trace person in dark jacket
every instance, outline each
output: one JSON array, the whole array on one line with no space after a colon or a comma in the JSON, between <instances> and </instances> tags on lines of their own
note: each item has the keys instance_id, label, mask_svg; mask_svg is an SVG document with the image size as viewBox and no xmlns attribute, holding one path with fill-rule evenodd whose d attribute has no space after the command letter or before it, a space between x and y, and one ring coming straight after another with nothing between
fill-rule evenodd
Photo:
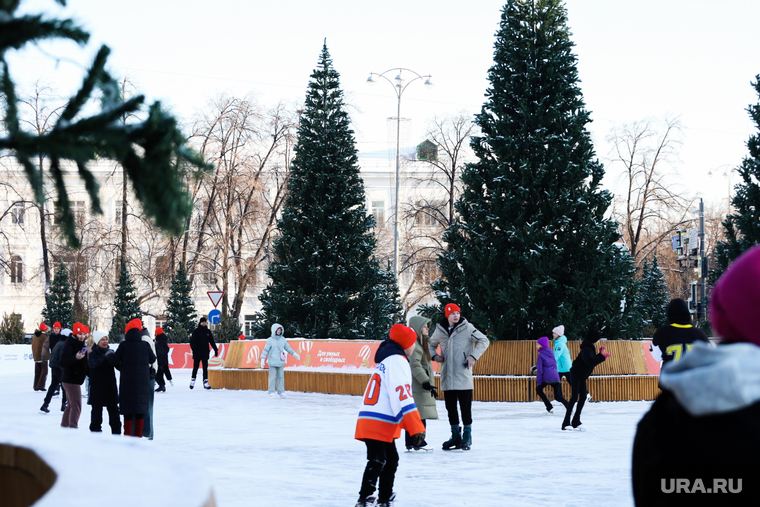
<instances>
[{"instance_id":1,"label":"person in dark jacket","mask_svg":"<svg viewBox=\"0 0 760 507\"><path fill-rule=\"evenodd\" d=\"M61 427L77 428L82 406L82 397L81 386L84 382L88 372L86 349L84 341L89 333L87 327L80 323L75 323L73 327L73 334L67 338L61 350L60 365L62 370L61 383L66 394L67 402L62 418Z\"/></svg>"},{"instance_id":2,"label":"person in dark jacket","mask_svg":"<svg viewBox=\"0 0 760 507\"><path fill-rule=\"evenodd\" d=\"M148 343L143 340L141 334L143 326L140 319L132 319L125 328L125 339L119 345L114 354L107 356L113 366L120 370L119 399L120 412L124 417L124 435L142 437L144 422L144 418L148 412L151 392L150 364L157 360Z\"/></svg>"},{"instance_id":3,"label":"person in dark jacket","mask_svg":"<svg viewBox=\"0 0 760 507\"><path fill-rule=\"evenodd\" d=\"M584 431L580 418L582 410L587 397L588 391L586 382L596 365L605 361L611 354L605 352L605 346L600 347L600 352L596 354L595 344L600 338L599 332L593 329L589 329L580 346L580 351L573 363L570 370L572 393L571 398L567 406L565 417L562 424L562 430L569 430L574 429L580 431ZM573 408L576 402L579 403L571 423L571 417L573 414Z\"/></svg>"},{"instance_id":4,"label":"person in dark jacket","mask_svg":"<svg viewBox=\"0 0 760 507\"><path fill-rule=\"evenodd\" d=\"M35 364L35 369L33 387L34 391L46 391L45 387L48 369L47 364L48 359L44 345L48 338L49 327L43 322L35 332L32 341L32 353Z\"/></svg>"},{"instance_id":5,"label":"person in dark jacket","mask_svg":"<svg viewBox=\"0 0 760 507\"><path fill-rule=\"evenodd\" d=\"M168 338L161 327L157 327L155 333L155 345L158 364L158 370L156 380L158 387L155 392L166 392L166 381L172 382L172 376L169 367L168 357L170 349L168 343Z\"/></svg>"},{"instance_id":6,"label":"person in dark jacket","mask_svg":"<svg viewBox=\"0 0 760 507\"><path fill-rule=\"evenodd\" d=\"M50 413L49 404L59 388L61 379L62 372L60 366L60 360L61 354L65 340L58 340L53 348L51 348L49 365L51 373L51 383L45 396L43 404L39 410L44 413ZM62 398L61 411L65 411L66 401L66 395L64 390ZM49 343L49 339L44 343Z\"/></svg>"},{"instance_id":7,"label":"person in dark jacket","mask_svg":"<svg viewBox=\"0 0 760 507\"><path fill-rule=\"evenodd\" d=\"M213 338L213 333L207 328L207 321L205 317L201 317L198 326L193 332L190 339L190 345L192 350L194 363L191 378L190 389L193 389L196 381L197 372L200 364L202 363L203 373L204 388L210 389L208 382L208 371L209 345L213 348L216 358L218 355L218 350Z\"/></svg>"},{"instance_id":8,"label":"person in dark jacket","mask_svg":"<svg viewBox=\"0 0 760 507\"><path fill-rule=\"evenodd\" d=\"M66 336L62 335L62 328L60 322L55 321L52 327L52 333L48 337L46 341L48 345L48 349L51 355L56 345L61 341L65 341ZM60 376L59 374L57 382L54 387L53 396L58 396L60 392ZM52 377L52 371L51 373L51 379ZM65 392L64 395L65 398Z\"/></svg>"},{"instance_id":9,"label":"person in dark jacket","mask_svg":"<svg viewBox=\"0 0 760 507\"><path fill-rule=\"evenodd\" d=\"M691 319L687 303L682 299L678 298L670 301L666 308L666 314L669 324L665 326L658 328L654 334L650 350L654 359L663 362L663 367L667 362L679 360L683 354L692 348L694 342L699 341L709 343L709 339L702 330L692 326Z\"/></svg>"},{"instance_id":10,"label":"person in dark jacket","mask_svg":"<svg viewBox=\"0 0 760 507\"><path fill-rule=\"evenodd\" d=\"M704 506L711 505L756 506L760 497L760 484L757 480L756 449L760 448L760 330L756 312L760 305L760 246L755 246L736 259L716 283L710 295L709 313L712 329L722 339L716 348L697 340L692 349L679 360L665 363L659 378L661 394L639 422L633 445L632 466L633 493L636 506Z\"/></svg>"},{"instance_id":11,"label":"person in dark jacket","mask_svg":"<svg viewBox=\"0 0 760 507\"><path fill-rule=\"evenodd\" d=\"M111 433L117 435L121 433L121 422L118 409L118 392L114 367L106 357L114 353L108 346L108 334L96 330L93 334L95 342L88 354L88 358L90 385L90 391L87 404L91 405L91 416L90 431L102 432L103 408L107 408Z\"/></svg>"},{"instance_id":12,"label":"person in dark jacket","mask_svg":"<svg viewBox=\"0 0 760 507\"><path fill-rule=\"evenodd\" d=\"M536 391L540 399L544 402L546 409L549 413L553 413L553 408L544 391L546 387L551 386L554 393L555 400L561 403L567 409L568 403L564 398L562 393L559 374L557 370L556 361L553 352L548 346L549 342L548 337L541 337L537 342L538 353L536 363Z\"/></svg>"}]
</instances>

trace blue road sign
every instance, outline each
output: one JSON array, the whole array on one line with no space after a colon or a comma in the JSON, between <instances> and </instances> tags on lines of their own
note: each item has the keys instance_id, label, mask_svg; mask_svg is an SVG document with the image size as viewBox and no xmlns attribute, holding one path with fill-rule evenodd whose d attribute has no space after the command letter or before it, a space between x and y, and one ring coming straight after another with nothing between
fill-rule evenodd
<instances>
[{"instance_id":1,"label":"blue road sign","mask_svg":"<svg viewBox=\"0 0 760 507\"><path fill-rule=\"evenodd\" d=\"M208 319L209 323L214 325L219 324L221 316L221 311L217 309L215 309L210 311L208 315Z\"/></svg>"}]
</instances>

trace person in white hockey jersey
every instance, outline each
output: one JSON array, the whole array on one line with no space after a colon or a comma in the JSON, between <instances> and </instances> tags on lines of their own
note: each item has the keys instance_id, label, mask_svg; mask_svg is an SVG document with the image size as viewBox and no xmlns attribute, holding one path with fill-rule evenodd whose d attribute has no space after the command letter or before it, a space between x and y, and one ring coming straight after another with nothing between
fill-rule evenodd
<instances>
[{"instance_id":1,"label":"person in white hockey jersey","mask_svg":"<svg viewBox=\"0 0 760 507\"><path fill-rule=\"evenodd\" d=\"M375 486L379 479L377 505L381 507L389 506L394 500L393 485L399 457L394 440L400 437L402 427L411 434L418 444L425 440L425 430L415 404L412 392L412 376L408 358L414 350L417 336L414 330L402 324L395 324L390 331L390 337L379 346L374 359L377 364L365 390L363 405L358 417L355 434L355 438L365 442L367 449L367 461L356 507L375 505Z\"/></svg>"}]
</instances>

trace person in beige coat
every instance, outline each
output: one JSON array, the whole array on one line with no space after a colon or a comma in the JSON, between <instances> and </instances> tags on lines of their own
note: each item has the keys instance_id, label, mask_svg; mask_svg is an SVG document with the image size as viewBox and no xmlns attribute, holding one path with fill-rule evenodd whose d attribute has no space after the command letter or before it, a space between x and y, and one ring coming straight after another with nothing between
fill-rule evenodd
<instances>
[{"instance_id":1,"label":"person in beige coat","mask_svg":"<svg viewBox=\"0 0 760 507\"><path fill-rule=\"evenodd\" d=\"M413 316L409 321L409 325L417 334L417 345L409 359L412 376L412 391L415 404L425 427L427 419L439 419L436 407L436 400L439 394L435 387L434 376L428 344L430 319L419 316ZM411 435L406 431L405 443L407 450L426 451L432 450L424 439L421 444L415 444Z\"/></svg>"},{"instance_id":2,"label":"person in beige coat","mask_svg":"<svg viewBox=\"0 0 760 507\"><path fill-rule=\"evenodd\" d=\"M45 323L41 323L38 330L35 330L34 336L32 340L32 353L35 364L34 382L33 387L35 391L46 391L45 387L48 369L47 362L49 358L49 352L43 347L48 337L47 335L49 328Z\"/></svg>"},{"instance_id":3,"label":"person in beige coat","mask_svg":"<svg viewBox=\"0 0 760 507\"><path fill-rule=\"evenodd\" d=\"M444 392L444 398L452 433L451 439L443 443L442 450L458 449L469 450L472 442L471 431L472 422L471 409L474 384L472 373L472 368L476 360L480 358L490 344L488 338L465 319L461 317L460 309L456 304L450 303L445 306L445 318L438 323L429 343L429 349L432 360L441 363L440 380L440 387ZM461 410L464 427L463 435L459 422L457 402ZM440 354L436 351L440 344Z\"/></svg>"}]
</instances>

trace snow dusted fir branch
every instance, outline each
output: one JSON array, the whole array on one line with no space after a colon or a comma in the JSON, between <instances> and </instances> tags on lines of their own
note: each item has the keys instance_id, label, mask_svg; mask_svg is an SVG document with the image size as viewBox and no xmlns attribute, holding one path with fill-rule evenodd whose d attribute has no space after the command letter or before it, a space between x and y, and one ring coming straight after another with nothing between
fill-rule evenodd
<instances>
[{"instance_id":1,"label":"snow dusted fir branch","mask_svg":"<svg viewBox=\"0 0 760 507\"><path fill-rule=\"evenodd\" d=\"M89 34L75 25L72 20L49 20L39 16L15 16L20 0L0 0L0 64L2 68L0 91L5 98L3 121L7 135L0 138L0 150L12 152L24 170L37 202L43 204L45 178L52 180L56 192L55 208L60 217L60 226L70 246L78 247L80 243L76 235L76 227L64 178L65 164L74 163L91 199L91 207L94 212L102 214L98 192L98 184L87 164L97 159L109 159L119 163L132 182L134 192L147 216L160 228L169 234L176 235L183 231L186 216L192 211L192 204L183 181L186 170L207 171L211 168L199 155L188 148L174 118L163 110L158 101L148 107L146 120L127 124L124 119L135 113L142 113L145 97L140 95L122 101L118 82L104 69L110 50L105 45L101 47L78 92L71 99L51 130L41 135L22 131L18 111L18 99L6 57L9 51L45 39L69 39L83 46L89 39ZM98 111L90 116L83 110L95 100L95 92L100 101ZM49 168L38 167L31 161L40 154L49 161ZM66 0L55 0L62 6Z\"/></svg>"}]
</instances>

